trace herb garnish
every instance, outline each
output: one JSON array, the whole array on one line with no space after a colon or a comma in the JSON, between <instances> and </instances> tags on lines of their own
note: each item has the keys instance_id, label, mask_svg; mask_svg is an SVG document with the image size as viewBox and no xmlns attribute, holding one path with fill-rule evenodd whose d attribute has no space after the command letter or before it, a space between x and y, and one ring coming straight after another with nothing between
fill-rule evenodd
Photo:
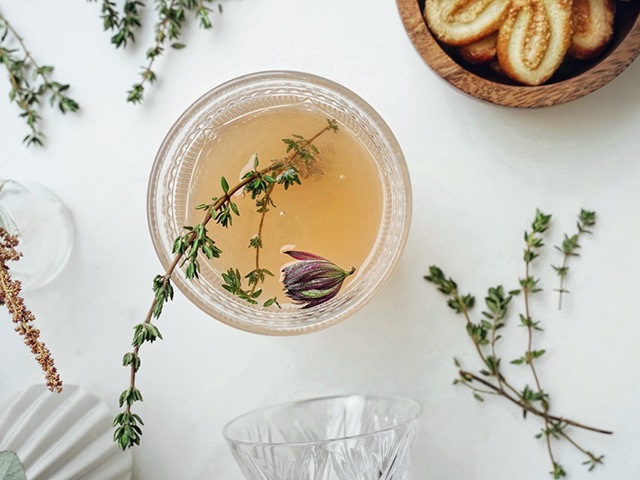
<instances>
[{"instance_id":1,"label":"herb garnish","mask_svg":"<svg viewBox=\"0 0 640 480\"><path fill-rule=\"evenodd\" d=\"M142 102L146 84L153 84L157 78L154 68L155 60L164 53L168 45L177 50L185 48L185 44L177 42L187 21L186 13L191 12L199 22L199 26L204 29L211 29L213 25L210 16L212 9L206 5L216 3L218 12L222 14L222 5L216 0L157 0L157 18L154 28L154 43L146 50L146 58L147 62L142 68L140 81L135 83L127 93L127 101L135 104ZM117 48L126 48L129 42L134 43L136 39L135 34L142 25L141 10L145 8L145 3L137 0L125 0L121 13L117 9L115 2L108 0L101 0L101 15L104 30L114 32L111 38L111 42Z\"/></svg>"},{"instance_id":2,"label":"herb garnish","mask_svg":"<svg viewBox=\"0 0 640 480\"><path fill-rule=\"evenodd\" d=\"M223 288L254 305L262 292L257 287L270 273L260 267L259 254L261 247L261 234L267 207L271 205L270 194L276 185L282 185L285 189L300 183L299 168L305 168L307 163L314 161L318 150L312 142L328 131L338 132L338 123L332 119L327 119L327 125L307 140L298 134L282 141L287 145L287 153L280 159L274 160L267 166L260 169L258 158L254 156L253 169L246 173L238 184L231 187L225 178L221 177L222 196L213 198L211 203L200 205L196 208L205 212L203 220L197 225L184 227L185 232L176 238L173 245L174 260L164 274L155 275L152 285L154 298L144 321L134 327L133 350L123 356L123 366L131 368L129 387L120 394L119 404L123 411L114 418L114 441L124 450L140 443L143 422L140 416L132 412L132 405L144 399L136 385L136 376L141 364L139 349L145 343L151 343L163 337L153 321L161 315L164 304L173 298L174 292L170 278L177 267L183 268L187 279L198 279L200 270L199 254L209 259L218 258L222 253L209 233L207 227L211 221L226 229L232 225L234 215L239 215L239 209L232 199L235 193L243 190L255 199L258 210L262 214L258 232L250 241L250 247L256 248L256 269L243 277L237 269L229 269L223 276ZM278 305L276 297L265 301L262 306ZM243 287L243 278L248 280L249 288Z\"/></svg>"},{"instance_id":3,"label":"herb garnish","mask_svg":"<svg viewBox=\"0 0 640 480\"><path fill-rule=\"evenodd\" d=\"M540 279L532 275L531 268L544 244L542 235L549 229L551 217L537 210L531 229L524 234L525 246L523 257L525 264L525 276L519 279L519 288L505 293L503 286L490 287L484 301L487 309L481 313L482 317L478 323L472 322L470 313L475 304L475 298L469 294L461 294L455 281L448 277L437 266L431 266L425 279L436 285L437 289L448 297L448 305L458 314L463 315L466 321L466 329L484 366L477 375L463 369L459 361L455 360L459 375L454 382L470 389L477 400L483 401L485 395L499 396L521 408L525 419L529 413L543 420L543 427L536 437L545 439L552 470L549 472L555 480L566 476L566 472L555 456L552 439L565 439L587 458L583 463L591 470L598 464L603 463L603 455L593 454L575 441L569 426L604 434L611 434L612 432L582 424L564 417L552 414L549 393L543 390L535 362L547 352L543 349L534 348L534 332L542 330L541 323L532 316L530 296L541 292ZM534 386L526 385L521 389L515 387L513 382L506 378L497 349L498 342L502 337L500 330L505 327L510 305L513 297L522 294L524 311L519 314L520 325L527 329L527 345L524 354L510 363L529 367ZM595 212L581 211L578 235L586 232L586 227L595 224ZM577 238L566 237L562 250L566 258L572 254L577 244Z\"/></svg>"},{"instance_id":4,"label":"herb garnish","mask_svg":"<svg viewBox=\"0 0 640 480\"><path fill-rule=\"evenodd\" d=\"M580 255L575 251L580 248L579 241L580 237L584 234L591 234L589 228L594 226L596 222L596 212L582 209L578 217L577 228L577 233L570 236L565 233L563 243L559 246L554 247L563 254L563 263L559 266L552 266L560 278L560 283L558 288L555 290L559 292L559 298L558 309L562 309L562 297L564 293L571 293L564 288L564 280L569 270L568 262L570 257L576 257Z\"/></svg>"},{"instance_id":5,"label":"herb garnish","mask_svg":"<svg viewBox=\"0 0 640 480\"><path fill-rule=\"evenodd\" d=\"M6 69L11 87L9 94L10 101L18 106L21 111L20 117L24 118L30 131L22 141L28 145L43 145L45 137L40 126L40 106L48 101L52 107L57 107L63 113L74 112L79 109L78 103L66 94L71 85L60 83L50 78L55 67L48 65L39 65L28 49L23 39L5 17L0 12L0 62ZM142 102L146 86L155 83L157 76L154 66L156 61L166 50L168 46L177 50L184 49L186 45L177 41L181 36L187 20L187 13L191 12L198 21L200 28L210 29L214 26L210 18L213 11L210 5L216 3L218 13L222 13L222 6L218 0L157 0L157 19L154 26L154 42L145 52L146 64L141 67L140 80L134 83L127 93L127 101L135 104ZM115 2L111 0L100 0L102 24L105 31L112 31L111 42L117 48L126 48L128 44L135 42L137 30L142 26L141 14L145 6L144 2L137 0L125 0L120 12Z\"/></svg>"},{"instance_id":6,"label":"herb garnish","mask_svg":"<svg viewBox=\"0 0 640 480\"><path fill-rule=\"evenodd\" d=\"M74 112L79 109L78 103L67 96L68 84L64 84L51 80L51 75L54 69L51 65L39 65L27 48L22 38L5 17L0 13L0 62L6 69L11 87L9 94L10 102L15 103L21 111L20 117L24 118L30 131L22 141L27 145L42 145L45 137L38 122L42 119L39 113L40 106L48 100L50 106L59 108L62 113ZM16 47L11 48L10 43L17 43Z\"/></svg>"}]
</instances>

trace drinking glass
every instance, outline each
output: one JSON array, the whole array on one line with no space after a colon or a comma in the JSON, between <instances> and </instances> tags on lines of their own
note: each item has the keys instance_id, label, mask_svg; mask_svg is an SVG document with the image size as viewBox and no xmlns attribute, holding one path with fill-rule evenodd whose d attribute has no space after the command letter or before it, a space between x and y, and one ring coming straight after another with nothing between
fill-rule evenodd
<instances>
[{"instance_id":1,"label":"drinking glass","mask_svg":"<svg viewBox=\"0 0 640 480\"><path fill-rule=\"evenodd\" d=\"M272 71L251 74L232 80L209 91L186 110L171 128L158 151L151 173L148 191L148 217L153 244L165 270L175 259L172 251L175 238L183 233L186 224L188 199L196 163L202 152L203 139L217 129L237 119L268 108L294 106L321 112L325 116L335 119L359 139L374 159L382 187L382 217L376 240L366 260L336 297L327 302L309 309L302 309L292 304L283 304L281 309L255 306L230 294L222 288L221 274L207 264L206 257L201 259L202 270L198 279L188 280L183 270L177 268L171 279L191 301L214 318L239 329L269 335L291 335L311 332L333 325L356 312L371 300L392 274L406 243L411 215L411 189L408 171L400 146L386 123L364 100L348 89L329 80L305 73L284 71Z\"/></svg>"},{"instance_id":2,"label":"drinking glass","mask_svg":"<svg viewBox=\"0 0 640 480\"><path fill-rule=\"evenodd\" d=\"M243 415L229 422L224 428L223 433L242 472L247 480L402 480L406 478L411 450L415 439L422 407L413 400L401 397L348 395L312 399L281 404L260 409Z\"/></svg>"},{"instance_id":3,"label":"drinking glass","mask_svg":"<svg viewBox=\"0 0 640 480\"><path fill-rule=\"evenodd\" d=\"M74 231L70 213L57 196L43 185L30 181L0 180L0 226L19 239L17 250L24 254L18 261L10 263L9 267L13 277L21 282L24 289L36 289L50 282L61 272L68 260L72 251Z\"/></svg>"}]
</instances>

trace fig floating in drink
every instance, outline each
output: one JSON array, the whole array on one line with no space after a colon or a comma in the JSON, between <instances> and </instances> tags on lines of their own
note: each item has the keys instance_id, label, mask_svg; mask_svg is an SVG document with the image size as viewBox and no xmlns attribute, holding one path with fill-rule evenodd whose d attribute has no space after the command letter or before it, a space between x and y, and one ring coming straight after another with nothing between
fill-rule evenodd
<instances>
[{"instance_id":1,"label":"fig floating in drink","mask_svg":"<svg viewBox=\"0 0 640 480\"><path fill-rule=\"evenodd\" d=\"M314 254L301 251L292 250L290 245L282 248L282 253L289 255L296 260L283 266L281 272L281 280L285 289L285 295L297 304L303 305L303 308L310 308L321 304L336 296L346 278L355 272L355 266L346 271L329 260Z\"/></svg>"}]
</instances>

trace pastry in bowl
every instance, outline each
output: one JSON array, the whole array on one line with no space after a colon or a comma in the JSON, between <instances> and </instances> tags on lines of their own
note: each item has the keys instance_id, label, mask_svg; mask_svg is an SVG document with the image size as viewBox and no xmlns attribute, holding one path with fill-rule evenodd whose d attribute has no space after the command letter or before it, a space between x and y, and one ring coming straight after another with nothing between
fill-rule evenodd
<instances>
[{"instance_id":1,"label":"pastry in bowl","mask_svg":"<svg viewBox=\"0 0 640 480\"><path fill-rule=\"evenodd\" d=\"M615 0L573 0L572 12L573 32L571 45L568 52L572 57L583 60L586 60L594 58L601 54L613 38L614 32Z\"/></svg>"},{"instance_id":2,"label":"pastry in bowl","mask_svg":"<svg viewBox=\"0 0 640 480\"><path fill-rule=\"evenodd\" d=\"M431 32L441 43L453 49L462 61L474 65L490 64L495 71L520 84L533 86L544 84L554 75L567 59L574 61L592 60L602 54L614 37L615 8L616 0L425 0L423 14Z\"/></svg>"},{"instance_id":3,"label":"pastry in bowl","mask_svg":"<svg viewBox=\"0 0 640 480\"><path fill-rule=\"evenodd\" d=\"M462 59L472 64L479 65L488 64L496 60L497 52L497 39L498 35L495 31L494 33L482 39L465 46L459 47L458 51Z\"/></svg>"},{"instance_id":4,"label":"pastry in bowl","mask_svg":"<svg viewBox=\"0 0 640 480\"><path fill-rule=\"evenodd\" d=\"M572 7L571 0L513 0L506 17L499 29L497 44L497 57L502 71L511 78L521 83L529 85L540 85L549 79L561 64L571 43L572 27Z\"/></svg>"},{"instance_id":5,"label":"pastry in bowl","mask_svg":"<svg viewBox=\"0 0 640 480\"><path fill-rule=\"evenodd\" d=\"M462 46L471 44L491 35L498 30L509 7L511 0L426 0L424 13L430 28L434 35L441 41L449 45Z\"/></svg>"}]
</instances>

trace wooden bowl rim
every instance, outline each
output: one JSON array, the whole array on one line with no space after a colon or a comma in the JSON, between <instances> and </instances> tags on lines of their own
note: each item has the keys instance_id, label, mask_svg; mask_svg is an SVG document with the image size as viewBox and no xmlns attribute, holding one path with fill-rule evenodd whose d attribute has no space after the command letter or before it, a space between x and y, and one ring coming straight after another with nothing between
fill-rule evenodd
<instances>
[{"instance_id":1,"label":"wooden bowl rim","mask_svg":"<svg viewBox=\"0 0 640 480\"><path fill-rule=\"evenodd\" d=\"M604 86L628 67L640 53L640 15L638 15L625 38L605 57L589 69L574 77L554 83L537 86L515 85L507 85L482 78L461 66L446 53L432 35L428 27L418 4L418 0L397 0L397 5L406 31L412 43L427 65L442 78L461 91L481 100L503 106L531 108L556 105L580 98Z\"/></svg>"}]
</instances>

